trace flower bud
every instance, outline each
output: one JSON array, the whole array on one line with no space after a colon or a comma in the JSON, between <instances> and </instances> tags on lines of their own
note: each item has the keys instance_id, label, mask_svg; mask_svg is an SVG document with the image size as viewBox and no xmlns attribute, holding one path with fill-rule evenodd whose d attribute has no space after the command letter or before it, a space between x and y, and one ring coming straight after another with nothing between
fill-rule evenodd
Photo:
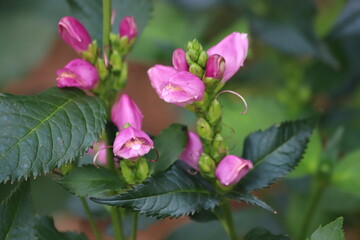
<instances>
[{"instance_id":1,"label":"flower bud","mask_svg":"<svg viewBox=\"0 0 360 240\"><path fill-rule=\"evenodd\" d=\"M199 118L199 120L197 122L197 131L200 137L205 140L209 141L209 140L211 141L214 135L214 134L213 130L208 122L203 118Z\"/></svg>"},{"instance_id":2,"label":"flower bud","mask_svg":"<svg viewBox=\"0 0 360 240\"><path fill-rule=\"evenodd\" d=\"M204 153L203 152L200 156L199 161L199 165L201 174L206 177L211 179L215 177L215 172L216 166L215 162L208 154Z\"/></svg>"},{"instance_id":3,"label":"flower bud","mask_svg":"<svg viewBox=\"0 0 360 240\"><path fill-rule=\"evenodd\" d=\"M196 133L188 131L188 138L185 150L183 152L180 156L179 159L183 161L188 165L194 169L199 171L199 167L198 163L200 155L204 152L203 151L202 144L199 137Z\"/></svg>"},{"instance_id":4,"label":"flower bud","mask_svg":"<svg viewBox=\"0 0 360 240\"><path fill-rule=\"evenodd\" d=\"M196 63L199 57L199 53L195 50L193 49L189 49L186 53L186 59L188 64L194 63L194 62Z\"/></svg>"},{"instance_id":5,"label":"flower bud","mask_svg":"<svg viewBox=\"0 0 360 240\"><path fill-rule=\"evenodd\" d=\"M217 54L214 54L209 57L207 62L206 65L205 77L210 77L216 79L222 79L226 68L225 59L221 56Z\"/></svg>"},{"instance_id":6,"label":"flower bud","mask_svg":"<svg viewBox=\"0 0 360 240\"><path fill-rule=\"evenodd\" d=\"M149 168L147 160L144 158L139 158L138 160L137 158L136 169L135 171L137 180L140 183L147 179L147 178L149 175Z\"/></svg>"},{"instance_id":7,"label":"flower bud","mask_svg":"<svg viewBox=\"0 0 360 240\"><path fill-rule=\"evenodd\" d=\"M63 40L78 53L80 53L84 51L87 51L92 41L90 36L86 29L78 20L74 18L69 16L62 17L58 24L58 31Z\"/></svg>"},{"instance_id":8,"label":"flower bud","mask_svg":"<svg viewBox=\"0 0 360 240\"><path fill-rule=\"evenodd\" d=\"M138 32L137 29L137 25L136 25L134 17L130 16L126 16L128 17L123 18L119 26L119 34L121 38L126 37L128 38L128 42L130 42L136 37Z\"/></svg>"},{"instance_id":9,"label":"flower bud","mask_svg":"<svg viewBox=\"0 0 360 240\"><path fill-rule=\"evenodd\" d=\"M81 59L74 59L68 63L65 67L60 69L56 71L57 76L56 81L57 79L57 85L59 88L68 87L75 87L83 89L93 89L98 82L99 78L99 75L96 69L93 65L86 61Z\"/></svg>"},{"instance_id":10,"label":"flower bud","mask_svg":"<svg viewBox=\"0 0 360 240\"><path fill-rule=\"evenodd\" d=\"M120 167L122 175L123 176L125 181L129 184L136 184L136 176L131 167L132 163L128 160L125 159L120 161Z\"/></svg>"},{"instance_id":11,"label":"flower bud","mask_svg":"<svg viewBox=\"0 0 360 240\"><path fill-rule=\"evenodd\" d=\"M142 125L142 121L143 115L141 111L134 101L126 94L123 94L119 99L113 106L111 110L111 118L113 122L118 128L120 130L122 130L126 124L128 124L133 128L137 130L140 130Z\"/></svg>"},{"instance_id":12,"label":"flower bud","mask_svg":"<svg viewBox=\"0 0 360 240\"><path fill-rule=\"evenodd\" d=\"M81 57L85 60L91 63L95 63L97 56L98 52L98 48L97 41L95 40L89 45L88 50L86 50L81 52Z\"/></svg>"},{"instance_id":13,"label":"flower bud","mask_svg":"<svg viewBox=\"0 0 360 240\"><path fill-rule=\"evenodd\" d=\"M112 67L112 70L115 72L120 72L122 69L122 64L123 64L121 55L116 51L113 51L110 58L110 63Z\"/></svg>"},{"instance_id":14,"label":"flower bud","mask_svg":"<svg viewBox=\"0 0 360 240\"><path fill-rule=\"evenodd\" d=\"M130 126L119 132L115 139L113 149L114 155L122 158L129 159L133 160L144 155L150 151L154 146L153 142L147 134L141 130L137 130Z\"/></svg>"},{"instance_id":15,"label":"flower bud","mask_svg":"<svg viewBox=\"0 0 360 240\"><path fill-rule=\"evenodd\" d=\"M220 102L216 99L214 99L211 104L206 115L206 117L208 121L211 126L216 126L219 122L221 118L221 107Z\"/></svg>"},{"instance_id":16,"label":"flower bud","mask_svg":"<svg viewBox=\"0 0 360 240\"><path fill-rule=\"evenodd\" d=\"M189 67L186 60L186 54L184 50L180 48L178 48L173 52L172 61L174 68L179 71L188 71Z\"/></svg>"},{"instance_id":17,"label":"flower bud","mask_svg":"<svg viewBox=\"0 0 360 240\"><path fill-rule=\"evenodd\" d=\"M212 155L214 158L216 162L218 162L227 155L228 151L228 147L222 136L218 133L215 137L212 146Z\"/></svg>"},{"instance_id":18,"label":"flower bud","mask_svg":"<svg viewBox=\"0 0 360 240\"><path fill-rule=\"evenodd\" d=\"M120 72L120 75L114 76L115 78L113 84L113 89L119 91L125 87L128 73L128 69L127 64L126 62L122 62L122 68Z\"/></svg>"},{"instance_id":19,"label":"flower bud","mask_svg":"<svg viewBox=\"0 0 360 240\"><path fill-rule=\"evenodd\" d=\"M233 155L229 155L227 156L221 160L216 169L215 173L216 177L222 185L227 186L229 186L237 184L243 176L244 177L253 167L253 165L251 161L243 159Z\"/></svg>"},{"instance_id":20,"label":"flower bud","mask_svg":"<svg viewBox=\"0 0 360 240\"><path fill-rule=\"evenodd\" d=\"M201 66L196 63L192 63L189 68L189 72L200 78L202 78L204 73L204 71Z\"/></svg>"},{"instance_id":21,"label":"flower bud","mask_svg":"<svg viewBox=\"0 0 360 240\"><path fill-rule=\"evenodd\" d=\"M103 59L102 58L98 58L96 63L96 67L99 74L101 80L107 79L106 78L108 74L108 70Z\"/></svg>"},{"instance_id":22,"label":"flower bud","mask_svg":"<svg viewBox=\"0 0 360 240\"><path fill-rule=\"evenodd\" d=\"M202 67L204 68L206 66L208 58L208 54L204 51L200 52L200 54L198 60L198 64Z\"/></svg>"}]
</instances>

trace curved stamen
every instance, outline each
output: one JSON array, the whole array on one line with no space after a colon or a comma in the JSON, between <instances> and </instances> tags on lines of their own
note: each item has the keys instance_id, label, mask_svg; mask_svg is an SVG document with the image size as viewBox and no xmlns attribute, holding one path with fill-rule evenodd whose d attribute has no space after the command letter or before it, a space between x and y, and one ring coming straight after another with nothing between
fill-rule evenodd
<instances>
[{"instance_id":1,"label":"curved stamen","mask_svg":"<svg viewBox=\"0 0 360 240\"><path fill-rule=\"evenodd\" d=\"M246 114L248 110L248 106L246 101L243 96L236 92L229 90L224 90L220 92L216 95L215 99L217 100L219 96L220 95L224 93L230 93L235 95L240 98L243 102L245 106L245 110L244 112L240 112L240 114Z\"/></svg>"},{"instance_id":2,"label":"curved stamen","mask_svg":"<svg viewBox=\"0 0 360 240\"><path fill-rule=\"evenodd\" d=\"M188 170L187 168L187 171L189 174L194 176L195 175L199 172L195 170L189 168Z\"/></svg>"},{"instance_id":3,"label":"curved stamen","mask_svg":"<svg viewBox=\"0 0 360 240\"><path fill-rule=\"evenodd\" d=\"M105 150L106 149L113 148L113 146L106 146L104 147L103 147L100 149L98 151L94 156L93 159L93 163L96 168L100 168L99 167L97 164L97 158L101 151Z\"/></svg>"}]
</instances>

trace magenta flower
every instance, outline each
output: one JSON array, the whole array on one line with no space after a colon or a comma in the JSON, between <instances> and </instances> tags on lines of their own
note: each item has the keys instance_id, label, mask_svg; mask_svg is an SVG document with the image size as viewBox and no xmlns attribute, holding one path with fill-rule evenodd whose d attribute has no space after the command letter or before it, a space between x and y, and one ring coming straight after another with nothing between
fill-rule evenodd
<instances>
[{"instance_id":1,"label":"magenta flower","mask_svg":"<svg viewBox=\"0 0 360 240\"><path fill-rule=\"evenodd\" d=\"M76 19L72 17L68 16L62 17L58 24L58 31L63 40L78 53L80 53L83 51L87 51L89 46L90 43L91 45L92 40L88 32L84 26Z\"/></svg>"},{"instance_id":2,"label":"magenta flower","mask_svg":"<svg viewBox=\"0 0 360 240\"><path fill-rule=\"evenodd\" d=\"M189 69L189 65L187 64L186 57L186 53L183 49L179 48L175 50L174 50L172 58L172 62L174 67L177 71L188 71Z\"/></svg>"},{"instance_id":3,"label":"magenta flower","mask_svg":"<svg viewBox=\"0 0 360 240\"><path fill-rule=\"evenodd\" d=\"M245 176L253 167L253 165L251 161L243 159L233 155L228 155L221 160L216 169L215 173L216 177L222 185L226 186L230 186L235 184L239 182L241 178Z\"/></svg>"},{"instance_id":4,"label":"magenta flower","mask_svg":"<svg viewBox=\"0 0 360 240\"><path fill-rule=\"evenodd\" d=\"M153 142L148 135L144 132L140 130L135 129L131 126L119 131L121 132L116 136L113 147L113 152L116 156L127 159L135 159L148 153L154 146Z\"/></svg>"},{"instance_id":5,"label":"magenta flower","mask_svg":"<svg viewBox=\"0 0 360 240\"><path fill-rule=\"evenodd\" d=\"M60 69L56 71L57 76L56 81L57 79L57 85L59 88L68 87L75 87L88 90L93 89L98 82L99 78L98 72L94 66L88 62L84 60L80 59L74 59L68 63L65 67Z\"/></svg>"},{"instance_id":6,"label":"magenta flower","mask_svg":"<svg viewBox=\"0 0 360 240\"><path fill-rule=\"evenodd\" d=\"M187 104L191 104L195 101L199 101L202 100L205 89L205 86L201 79L194 75L186 71L178 71L172 67L160 65L156 65L148 70L148 75L150 79L151 83L153 87L156 91L160 98L167 102L176 104L183 107Z\"/></svg>"},{"instance_id":7,"label":"magenta flower","mask_svg":"<svg viewBox=\"0 0 360 240\"><path fill-rule=\"evenodd\" d=\"M248 47L248 41L247 34L243 34L235 32L226 37L222 40L216 45L209 49L207 52L211 59L211 55L217 54L221 56L225 59L226 66L222 82L225 82L231 78L239 69L242 65L247 55Z\"/></svg>"},{"instance_id":8,"label":"magenta flower","mask_svg":"<svg viewBox=\"0 0 360 240\"><path fill-rule=\"evenodd\" d=\"M136 25L134 17L130 16L128 16L123 18L119 26L119 33L120 37L128 37L128 40L129 42L136 37L138 32L137 29L137 25Z\"/></svg>"},{"instance_id":9,"label":"magenta flower","mask_svg":"<svg viewBox=\"0 0 360 240\"><path fill-rule=\"evenodd\" d=\"M223 78L226 67L225 59L221 56L217 54L214 54L209 57L207 62L206 65L205 77L210 77L216 79L221 79Z\"/></svg>"},{"instance_id":10,"label":"magenta flower","mask_svg":"<svg viewBox=\"0 0 360 240\"><path fill-rule=\"evenodd\" d=\"M142 125L142 121L143 115L141 111L134 101L127 95L123 94L119 99L113 106L111 110L111 118L113 122L118 128L120 130L122 130L126 124L130 124L130 126L137 130L140 130Z\"/></svg>"},{"instance_id":11,"label":"magenta flower","mask_svg":"<svg viewBox=\"0 0 360 240\"><path fill-rule=\"evenodd\" d=\"M188 131L188 139L186 147L182 154L180 155L179 159L183 161L187 164L194 169L199 171L199 167L198 162L200 156L203 152L203 148L199 137L196 133Z\"/></svg>"}]
</instances>

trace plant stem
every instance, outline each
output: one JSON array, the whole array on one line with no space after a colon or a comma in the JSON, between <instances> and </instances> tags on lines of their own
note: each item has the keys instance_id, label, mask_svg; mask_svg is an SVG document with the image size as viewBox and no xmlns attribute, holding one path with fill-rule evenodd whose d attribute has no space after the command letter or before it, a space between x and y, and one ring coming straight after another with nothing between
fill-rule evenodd
<instances>
[{"instance_id":1,"label":"plant stem","mask_svg":"<svg viewBox=\"0 0 360 240\"><path fill-rule=\"evenodd\" d=\"M315 211L318 204L327 185L327 183L316 178L313 186L308 206L305 213L305 216L302 223L301 227L301 231L299 235L299 240L301 240L306 239Z\"/></svg>"},{"instance_id":2,"label":"plant stem","mask_svg":"<svg viewBox=\"0 0 360 240\"><path fill-rule=\"evenodd\" d=\"M109 46L110 44L109 37L111 30L111 0L103 0L103 46L106 53L106 56L109 57L109 53L110 51Z\"/></svg>"},{"instance_id":3,"label":"plant stem","mask_svg":"<svg viewBox=\"0 0 360 240\"><path fill-rule=\"evenodd\" d=\"M93 231L97 240L101 240L101 237L97 228L95 222L88 205L84 197L80 197L80 199L82 203L84 209L87 215L88 219L88 220Z\"/></svg>"},{"instance_id":4,"label":"plant stem","mask_svg":"<svg viewBox=\"0 0 360 240\"><path fill-rule=\"evenodd\" d=\"M132 238L130 239L135 240L137 239L137 229L138 217L138 213L135 212L133 217L132 234Z\"/></svg>"},{"instance_id":5,"label":"plant stem","mask_svg":"<svg viewBox=\"0 0 360 240\"><path fill-rule=\"evenodd\" d=\"M219 207L220 207L219 211L215 211L216 216L220 219L219 220L223 226L228 235L231 240L237 240L237 238L236 234L232 217L231 212L230 204L229 200L225 199L223 199L220 204Z\"/></svg>"}]
</instances>

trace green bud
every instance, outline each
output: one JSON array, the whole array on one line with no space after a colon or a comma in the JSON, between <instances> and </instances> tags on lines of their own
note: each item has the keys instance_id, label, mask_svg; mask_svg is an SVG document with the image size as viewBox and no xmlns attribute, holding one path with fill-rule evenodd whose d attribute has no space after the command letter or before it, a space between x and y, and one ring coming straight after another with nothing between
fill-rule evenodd
<instances>
[{"instance_id":1,"label":"green bud","mask_svg":"<svg viewBox=\"0 0 360 240\"><path fill-rule=\"evenodd\" d=\"M215 185L216 192L221 193L226 193L232 190L234 186L234 185L229 186L225 186L221 184L217 179Z\"/></svg>"},{"instance_id":2,"label":"green bud","mask_svg":"<svg viewBox=\"0 0 360 240\"><path fill-rule=\"evenodd\" d=\"M89 45L88 50L81 53L82 58L87 61L93 64L95 63L97 56L98 48L97 41L95 40L90 44Z\"/></svg>"},{"instance_id":3,"label":"green bud","mask_svg":"<svg viewBox=\"0 0 360 240\"><path fill-rule=\"evenodd\" d=\"M109 38L111 45L112 49L115 50L119 51L121 47L120 39L119 35L114 33L110 33Z\"/></svg>"},{"instance_id":4,"label":"green bud","mask_svg":"<svg viewBox=\"0 0 360 240\"><path fill-rule=\"evenodd\" d=\"M211 126L216 126L219 122L221 118L221 107L220 102L216 99L214 99L211 104L206 115L206 118Z\"/></svg>"},{"instance_id":5,"label":"green bud","mask_svg":"<svg viewBox=\"0 0 360 240\"><path fill-rule=\"evenodd\" d=\"M129 51L130 45L128 39L128 37L126 36L124 36L120 38L120 44L122 51L121 53L125 54Z\"/></svg>"},{"instance_id":6,"label":"green bud","mask_svg":"<svg viewBox=\"0 0 360 240\"><path fill-rule=\"evenodd\" d=\"M212 146L212 155L217 163L226 156L228 152L228 148L226 143L221 135L218 132L215 137Z\"/></svg>"},{"instance_id":7,"label":"green bud","mask_svg":"<svg viewBox=\"0 0 360 240\"><path fill-rule=\"evenodd\" d=\"M193 39L195 40L192 40L190 46L192 47L190 48L189 48L189 44L188 43L188 47L189 49L193 49L199 52L201 52L203 50L202 46L197 39Z\"/></svg>"},{"instance_id":8,"label":"green bud","mask_svg":"<svg viewBox=\"0 0 360 240\"><path fill-rule=\"evenodd\" d=\"M123 62L122 66L122 70L121 70L120 74L116 80L115 80L113 88L117 90L120 90L124 88L126 84L128 72L127 62Z\"/></svg>"},{"instance_id":9,"label":"green bud","mask_svg":"<svg viewBox=\"0 0 360 240\"><path fill-rule=\"evenodd\" d=\"M198 59L198 63L201 67L205 68L208 58L208 54L204 51L201 51L199 56Z\"/></svg>"},{"instance_id":10,"label":"green bud","mask_svg":"<svg viewBox=\"0 0 360 240\"><path fill-rule=\"evenodd\" d=\"M190 64L194 62L197 62L199 57L199 53L193 49L189 49L186 53L186 57L190 59L191 60L187 63Z\"/></svg>"},{"instance_id":11,"label":"green bud","mask_svg":"<svg viewBox=\"0 0 360 240\"><path fill-rule=\"evenodd\" d=\"M101 80L103 80L107 78L108 74L108 69L106 67L104 60L100 58L99 57L96 64L96 68L99 74Z\"/></svg>"},{"instance_id":12,"label":"green bud","mask_svg":"<svg viewBox=\"0 0 360 240\"><path fill-rule=\"evenodd\" d=\"M201 174L205 177L208 178L212 179L215 178L215 174L216 166L215 162L208 154L204 153L202 153L199 158L199 166Z\"/></svg>"},{"instance_id":13,"label":"green bud","mask_svg":"<svg viewBox=\"0 0 360 240\"><path fill-rule=\"evenodd\" d=\"M189 72L197 76L201 79L202 79L204 72L203 68L199 65L195 63L192 63L189 68Z\"/></svg>"},{"instance_id":14,"label":"green bud","mask_svg":"<svg viewBox=\"0 0 360 240\"><path fill-rule=\"evenodd\" d=\"M206 112L210 103L210 98L208 93L204 92L203 99L201 101L197 101L192 104L193 105L194 105L197 110L203 113L204 112Z\"/></svg>"},{"instance_id":15,"label":"green bud","mask_svg":"<svg viewBox=\"0 0 360 240\"><path fill-rule=\"evenodd\" d=\"M122 68L123 63L121 55L116 51L113 51L110 58L110 63L112 67L112 70L115 72L119 72L123 69Z\"/></svg>"},{"instance_id":16,"label":"green bud","mask_svg":"<svg viewBox=\"0 0 360 240\"><path fill-rule=\"evenodd\" d=\"M214 134L213 130L208 122L203 118L199 118L199 120L197 122L197 131L200 137L205 140L207 141L211 141L214 135Z\"/></svg>"},{"instance_id":17,"label":"green bud","mask_svg":"<svg viewBox=\"0 0 360 240\"><path fill-rule=\"evenodd\" d=\"M122 176L123 176L125 181L129 184L136 184L136 176L132 169L131 169L130 165L133 165L128 161L132 161L131 160L127 160L125 159L120 161L120 165Z\"/></svg>"},{"instance_id":18,"label":"green bud","mask_svg":"<svg viewBox=\"0 0 360 240\"><path fill-rule=\"evenodd\" d=\"M137 160L136 172L137 180L140 183L147 179L147 178L149 174L149 168L147 160L144 158L142 157Z\"/></svg>"},{"instance_id":19,"label":"green bud","mask_svg":"<svg viewBox=\"0 0 360 240\"><path fill-rule=\"evenodd\" d=\"M206 87L206 92L213 93L217 92L215 90L218 86L221 81L220 79L216 79L209 77L205 77L203 81Z\"/></svg>"}]
</instances>

